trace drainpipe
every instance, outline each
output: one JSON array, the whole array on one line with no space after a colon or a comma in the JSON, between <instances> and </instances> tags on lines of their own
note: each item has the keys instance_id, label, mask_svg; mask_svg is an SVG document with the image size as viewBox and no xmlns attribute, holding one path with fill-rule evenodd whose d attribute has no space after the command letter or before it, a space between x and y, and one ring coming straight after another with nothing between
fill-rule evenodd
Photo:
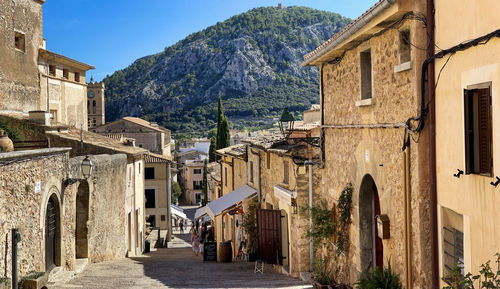
<instances>
[{"instance_id":1,"label":"drainpipe","mask_svg":"<svg viewBox=\"0 0 500 289\"><path fill-rule=\"evenodd\" d=\"M435 73L434 60L428 64L427 87L427 100L429 104L429 109L428 113L429 121L429 154L430 173L429 178L430 184L431 230L432 272L432 289L439 289L439 281L438 236L437 211L437 197L436 174L436 154L435 131L435 101L428 101L434 99L435 99L434 93L435 83ZM427 9L426 14L428 42L427 53L427 58L435 54L434 30L434 0L427 0Z\"/></svg>"},{"instance_id":2,"label":"drainpipe","mask_svg":"<svg viewBox=\"0 0 500 289\"><path fill-rule=\"evenodd\" d=\"M47 103L47 107L46 112L49 113L50 113L49 90L49 66L47 62L46 67L46 85Z\"/></svg>"},{"instance_id":3,"label":"drainpipe","mask_svg":"<svg viewBox=\"0 0 500 289\"><path fill-rule=\"evenodd\" d=\"M404 190L404 209L405 213L404 217L405 223L405 228L404 232L405 238L405 264L406 284L405 288L410 289L412 288L412 262L411 255L412 257L411 246L411 194L410 171L410 146L407 146L403 154L403 170L404 174L403 178Z\"/></svg>"},{"instance_id":4,"label":"drainpipe","mask_svg":"<svg viewBox=\"0 0 500 289\"><path fill-rule=\"evenodd\" d=\"M166 167L167 197L167 233L165 245L168 249L168 242L172 240L172 222L171 207L172 201L171 196L172 192L171 191L171 166L170 162L166 162Z\"/></svg>"},{"instance_id":5,"label":"drainpipe","mask_svg":"<svg viewBox=\"0 0 500 289\"><path fill-rule=\"evenodd\" d=\"M309 181L308 179L309 199L309 229L311 232L312 228L312 219L311 212L313 200L313 194L312 173L312 160L311 145L308 144L308 159L309 160L304 163L308 165L308 173ZM309 246L310 256L309 260L310 264L310 271L312 271L313 265L313 254L314 256L313 247L313 243L312 239L310 239Z\"/></svg>"}]
</instances>

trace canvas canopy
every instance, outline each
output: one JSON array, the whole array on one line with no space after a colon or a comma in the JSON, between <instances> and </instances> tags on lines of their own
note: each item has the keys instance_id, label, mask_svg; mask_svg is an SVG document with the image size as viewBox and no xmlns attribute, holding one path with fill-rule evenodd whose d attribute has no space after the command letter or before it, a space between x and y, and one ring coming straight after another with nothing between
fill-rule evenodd
<instances>
[{"instance_id":1,"label":"canvas canopy","mask_svg":"<svg viewBox=\"0 0 500 289\"><path fill-rule=\"evenodd\" d=\"M253 188L247 185L243 185L235 190L211 202L205 206L207 214L214 220L215 216L221 213L225 210L237 204L245 199L256 195L257 191Z\"/></svg>"},{"instance_id":2,"label":"canvas canopy","mask_svg":"<svg viewBox=\"0 0 500 289\"><path fill-rule=\"evenodd\" d=\"M195 220L198 219L203 216L207 214L206 210L206 206L205 206L198 208L195 212L195 217L194 215Z\"/></svg>"},{"instance_id":3,"label":"canvas canopy","mask_svg":"<svg viewBox=\"0 0 500 289\"><path fill-rule=\"evenodd\" d=\"M182 209L174 205L173 206L172 204L171 209L172 214L176 215L178 217L183 219L187 219L187 217L185 213L184 213Z\"/></svg>"}]
</instances>

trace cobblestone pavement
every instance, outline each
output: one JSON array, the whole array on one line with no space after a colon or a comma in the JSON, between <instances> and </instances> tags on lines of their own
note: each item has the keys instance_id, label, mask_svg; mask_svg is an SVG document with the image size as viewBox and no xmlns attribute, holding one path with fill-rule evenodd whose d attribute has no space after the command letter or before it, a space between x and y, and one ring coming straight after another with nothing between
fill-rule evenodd
<instances>
[{"instance_id":1,"label":"cobblestone pavement","mask_svg":"<svg viewBox=\"0 0 500 289\"><path fill-rule=\"evenodd\" d=\"M158 249L142 257L130 258L93 264L88 265L84 271L67 283L49 285L49 289L70 288L86 288L90 289L113 288L123 289L130 288L263 288L313 288L308 284L293 278L266 270L265 274L253 274L253 263L240 262L226 263L203 263L201 256L194 256L190 246L181 239L177 238L169 244L169 249ZM187 239L187 235L177 236Z\"/></svg>"}]
</instances>

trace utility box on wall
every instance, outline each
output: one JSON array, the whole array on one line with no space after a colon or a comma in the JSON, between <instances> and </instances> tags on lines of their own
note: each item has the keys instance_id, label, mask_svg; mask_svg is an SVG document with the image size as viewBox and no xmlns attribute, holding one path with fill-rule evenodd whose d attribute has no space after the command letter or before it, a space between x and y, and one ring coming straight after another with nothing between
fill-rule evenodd
<instances>
[{"instance_id":1,"label":"utility box on wall","mask_svg":"<svg viewBox=\"0 0 500 289\"><path fill-rule=\"evenodd\" d=\"M378 237L382 239L389 239L390 237L390 221L387 215L385 214L381 214L383 215L377 215L376 217L378 233Z\"/></svg>"}]
</instances>

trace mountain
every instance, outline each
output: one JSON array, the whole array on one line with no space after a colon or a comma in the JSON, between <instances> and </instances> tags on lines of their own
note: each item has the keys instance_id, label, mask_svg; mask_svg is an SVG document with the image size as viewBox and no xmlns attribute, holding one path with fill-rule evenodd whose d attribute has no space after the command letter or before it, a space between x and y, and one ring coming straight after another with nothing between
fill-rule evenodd
<instances>
[{"instance_id":1,"label":"mountain","mask_svg":"<svg viewBox=\"0 0 500 289\"><path fill-rule=\"evenodd\" d=\"M215 127L218 94L222 95L225 115L229 117L234 128L260 128L272 124L273 117L279 117L283 108L287 107L299 117L301 112L318 101L318 72L316 68L304 68L300 66L304 54L313 50L349 23L351 20L335 13L295 6L282 9L277 7L263 7L250 10L192 34L162 52L138 59L127 68L117 71L103 80L106 86L106 121L111 121L124 116L138 116L158 123L178 133L201 134Z\"/></svg>"}]
</instances>

